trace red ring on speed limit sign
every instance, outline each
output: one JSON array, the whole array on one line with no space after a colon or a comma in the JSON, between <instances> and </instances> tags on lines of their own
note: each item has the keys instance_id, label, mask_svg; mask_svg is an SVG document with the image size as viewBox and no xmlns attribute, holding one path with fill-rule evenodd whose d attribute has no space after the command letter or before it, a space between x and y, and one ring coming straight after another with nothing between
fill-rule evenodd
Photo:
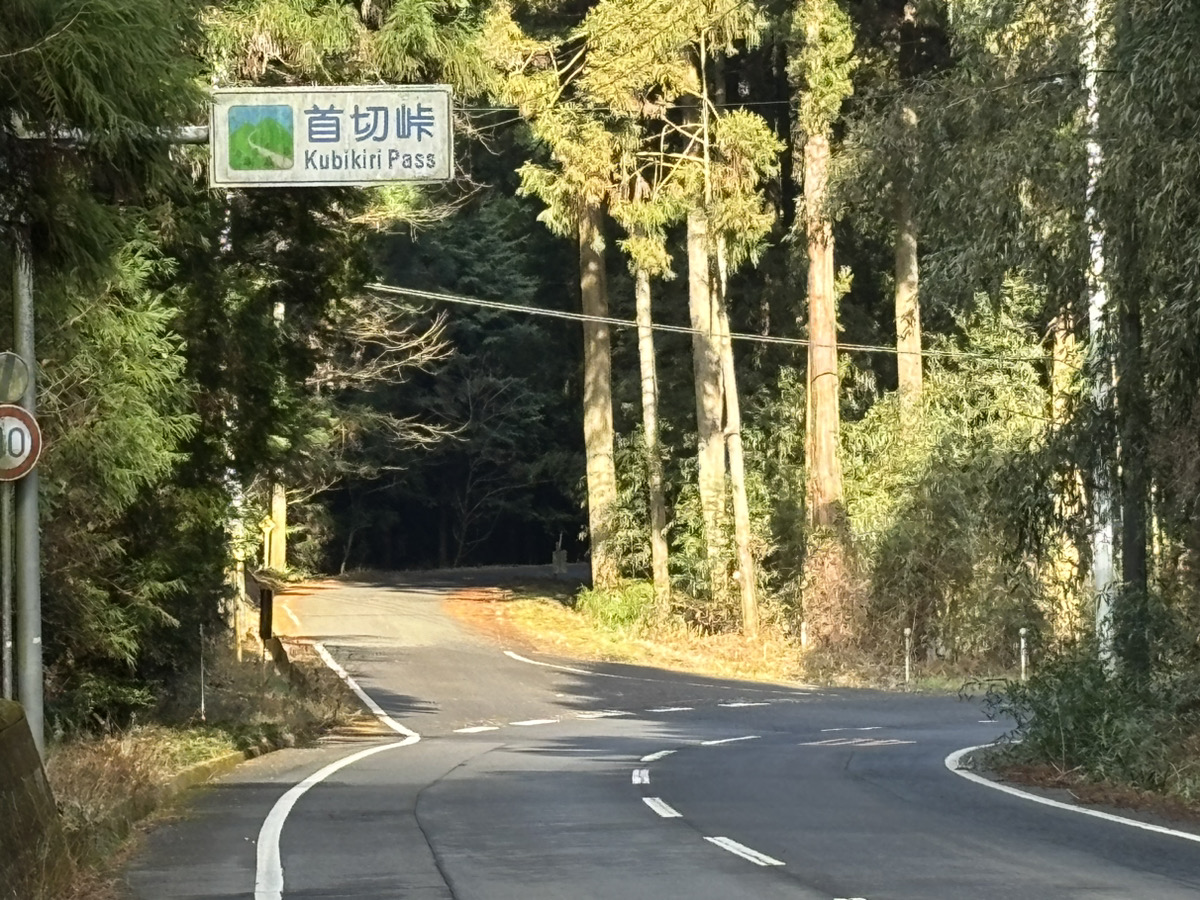
<instances>
[{"instance_id":1,"label":"red ring on speed limit sign","mask_svg":"<svg viewBox=\"0 0 1200 900\"><path fill-rule=\"evenodd\" d=\"M15 481L27 475L37 463L42 449L42 436L36 419L22 407L11 404L0 404L0 481Z\"/></svg>"}]
</instances>

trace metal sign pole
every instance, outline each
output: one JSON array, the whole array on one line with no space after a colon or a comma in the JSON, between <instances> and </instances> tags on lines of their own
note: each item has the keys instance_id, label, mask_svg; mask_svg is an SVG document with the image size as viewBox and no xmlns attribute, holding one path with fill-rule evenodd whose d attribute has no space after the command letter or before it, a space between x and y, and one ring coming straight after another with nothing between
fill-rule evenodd
<instances>
[{"instance_id":1,"label":"metal sign pole","mask_svg":"<svg viewBox=\"0 0 1200 900\"><path fill-rule=\"evenodd\" d=\"M9 482L0 482L0 633L0 643L3 652L0 658L0 681L3 699L14 700L13 655L13 576L12 553L13 501L13 485Z\"/></svg>"},{"instance_id":2,"label":"metal sign pole","mask_svg":"<svg viewBox=\"0 0 1200 900\"><path fill-rule=\"evenodd\" d=\"M18 670L18 695L38 751L44 758L44 700L40 579L40 545L38 499L38 474L35 468L16 484L15 578L17 611L16 657ZM36 410L36 359L34 349L34 323L31 244L28 227L17 228L16 254L14 272L14 336L16 353L26 362L29 375L21 405L31 416Z\"/></svg>"}]
</instances>

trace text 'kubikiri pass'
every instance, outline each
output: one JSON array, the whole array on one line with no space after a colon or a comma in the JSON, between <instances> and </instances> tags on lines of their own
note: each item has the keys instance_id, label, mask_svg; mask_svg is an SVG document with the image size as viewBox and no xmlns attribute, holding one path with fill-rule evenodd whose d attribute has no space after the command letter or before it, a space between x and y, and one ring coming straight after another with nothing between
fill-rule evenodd
<instances>
[{"instance_id":1,"label":"text 'kubikiri pass'","mask_svg":"<svg viewBox=\"0 0 1200 900\"><path fill-rule=\"evenodd\" d=\"M214 186L361 185L399 181L445 181L453 176L453 138L451 91L447 85L218 90L213 96L210 146L212 155L211 182Z\"/></svg>"}]
</instances>

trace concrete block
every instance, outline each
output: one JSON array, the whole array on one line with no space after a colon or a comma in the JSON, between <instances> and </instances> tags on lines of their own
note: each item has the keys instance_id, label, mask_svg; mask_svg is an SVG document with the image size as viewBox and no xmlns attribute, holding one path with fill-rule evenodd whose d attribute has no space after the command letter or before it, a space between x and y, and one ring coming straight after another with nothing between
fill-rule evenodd
<instances>
[{"instance_id":1,"label":"concrete block","mask_svg":"<svg viewBox=\"0 0 1200 900\"><path fill-rule=\"evenodd\" d=\"M38 888L50 888L60 875L63 843L56 805L22 708L11 701L0 700L0 900L29 900Z\"/></svg>"}]
</instances>

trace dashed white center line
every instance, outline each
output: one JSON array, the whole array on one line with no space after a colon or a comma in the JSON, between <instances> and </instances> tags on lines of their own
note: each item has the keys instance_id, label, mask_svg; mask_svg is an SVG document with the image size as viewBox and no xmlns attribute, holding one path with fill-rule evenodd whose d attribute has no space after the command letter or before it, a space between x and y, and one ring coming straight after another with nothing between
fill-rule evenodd
<instances>
[{"instance_id":1,"label":"dashed white center line","mask_svg":"<svg viewBox=\"0 0 1200 900\"><path fill-rule=\"evenodd\" d=\"M783 866L784 862L745 846L727 837L719 836L705 836L705 840L754 863L761 866Z\"/></svg>"},{"instance_id":2,"label":"dashed white center line","mask_svg":"<svg viewBox=\"0 0 1200 900\"><path fill-rule=\"evenodd\" d=\"M597 719L631 715L628 712L616 710L595 710L578 713L576 717L582 719Z\"/></svg>"},{"instance_id":3,"label":"dashed white center line","mask_svg":"<svg viewBox=\"0 0 1200 900\"><path fill-rule=\"evenodd\" d=\"M749 735L745 736L711 740L700 742L702 746L714 746L737 742L759 739L759 735Z\"/></svg>"},{"instance_id":4,"label":"dashed white center line","mask_svg":"<svg viewBox=\"0 0 1200 900\"><path fill-rule=\"evenodd\" d=\"M676 752L673 748L652 753L642 757L639 761L644 762L653 762L663 758Z\"/></svg>"},{"instance_id":5,"label":"dashed white center line","mask_svg":"<svg viewBox=\"0 0 1200 900\"><path fill-rule=\"evenodd\" d=\"M729 708L755 707L762 706L766 706L771 705L767 702L728 702L716 704L720 707Z\"/></svg>"},{"instance_id":6,"label":"dashed white center line","mask_svg":"<svg viewBox=\"0 0 1200 900\"><path fill-rule=\"evenodd\" d=\"M498 730L499 726L483 725L481 726L473 726L455 729L455 733L468 734L480 733L489 731Z\"/></svg>"},{"instance_id":7,"label":"dashed white center line","mask_svg":"<svg viewBox=\"0 0 1200 900\"><path fill-rule=\"evenodd\" d=\"M643 769L634 769L632 772L632 784L650 784L649 769L641 768Z\"/></svg>"},{"instance_id":8,"label":"dashed white center line","mask_svg":"<svg viewBox=\"0 0 1200 900\"><path fill-rule=\"evenodd\" d=\"M875 747L905 745L911 745L917 742L894 739L855 738L832 738L826 740L810 742L801 742L797 746L832 747Z\"/></svg>"},{"instance_id":9,"label":"dashed white center line","mask_svg":"<svg viewBox=\"0 0 1200 900\"><path fill-rule=\"evenodd\" d=\"M656 713L674 712L683 711L690 711L694 710L694 707L686 706L673 706L669 707L651 708L646 710L647 712Z\"/></svg>"},{"instance_id":10,"label":"dashed white center line","mask_svg":"<svg viewBox=\"0 0 1200 900\"><path fill-rule=\"evenodd\" d=\"M553 718L546 718L542 719L534 719L511 722L510 725L523 727L557 723L560 720Z\"/></svg>"},{"instance_id":11,"label":"dashed white center line","mask_svg":"<svg viewBox=\"0 0 1200 900\"><path fill-rule=\"evenodd\" d=\"M296 627L301 627L300 621L287 603L286 602L282 604L282 609Z\"/></svg>"},{"instance_id":12,"label":"dashed white center line","mask_svg":"<svg viewBox=\"0 0 1200 900\"><path fill-rule=\"evenodd\" d=\"M849 727L827 728L821 729L822 733L849 731L862 731L881 730L883 726L870 726L868 727Z\"/></svg>"},{"instance_id":13,"label":"dashed white center line","mask_svg":"<svg viewBox=\"0 0 1200 900\"><path fill-rule=\"evenodd\" d=\"M661 817L668 818L681 817L681 814L661 799L656 797L644 797L643 801L647 806Z\"/></svg>"}]
</instances>

